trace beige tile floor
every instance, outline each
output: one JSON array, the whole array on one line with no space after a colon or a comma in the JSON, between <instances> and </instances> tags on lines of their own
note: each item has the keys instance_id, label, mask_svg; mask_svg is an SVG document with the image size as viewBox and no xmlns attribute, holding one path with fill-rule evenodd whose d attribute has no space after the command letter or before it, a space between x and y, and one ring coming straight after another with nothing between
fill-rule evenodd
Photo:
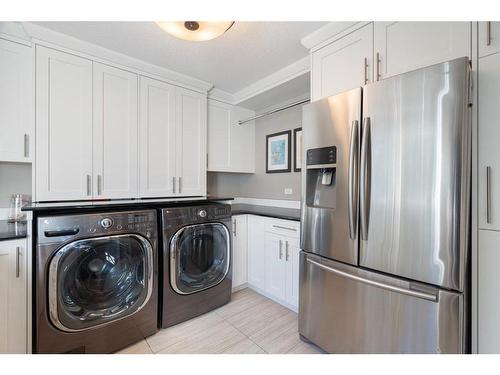
<instances>
[{"instance_id":1,"label":"beige tile floor","mask_svg":"<svg viewBox=\"0 0 500 375\"><path fill-rule=\"evenodd\" d=\"M233 294L231 302L223 307L178 325L161 330L154 335L122 350L117 354L212 354L216 353L237 354L309 354L322 353L319 348L300 340L297 325L297 314L288 309L249 289L244 289Z\"/></svg>"}]
</instances>

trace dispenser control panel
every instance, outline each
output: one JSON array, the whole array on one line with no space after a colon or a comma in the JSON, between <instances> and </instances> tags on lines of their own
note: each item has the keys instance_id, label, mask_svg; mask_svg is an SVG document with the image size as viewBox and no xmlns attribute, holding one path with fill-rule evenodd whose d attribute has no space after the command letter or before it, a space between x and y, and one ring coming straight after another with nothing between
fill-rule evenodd
<instances>
[{"instance_id":1,"label":"dispenser control panel","mask_svg":"<svg viewBox=\"0 0 500 375\"><path fill-rule=\"evenodd\" d=\"M336 164L336 158L337 154L335 145L327 147L312 149L307 150L307 162L306 160L307 165L319 165Z\"/></svg>"}]
</instances>

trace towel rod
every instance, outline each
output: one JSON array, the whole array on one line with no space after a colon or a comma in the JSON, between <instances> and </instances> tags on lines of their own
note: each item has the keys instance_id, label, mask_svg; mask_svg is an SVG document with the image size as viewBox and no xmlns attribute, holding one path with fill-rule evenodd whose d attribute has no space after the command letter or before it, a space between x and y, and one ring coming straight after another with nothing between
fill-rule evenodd
<instances>
[{"instance_id":1,"label":"towel rod","mask_svg":"<svg viewBox=\"0 0 500 375\"><path fill-rule=\"evenodd\" d=\"M310 102L310 98L306 98L308 99L303 99L299 101L271 110L255 116L244 120L239 120L237 125L241 125L248 122L267 116L293 107L299 105Z\"/></svg>"}]
</instances>

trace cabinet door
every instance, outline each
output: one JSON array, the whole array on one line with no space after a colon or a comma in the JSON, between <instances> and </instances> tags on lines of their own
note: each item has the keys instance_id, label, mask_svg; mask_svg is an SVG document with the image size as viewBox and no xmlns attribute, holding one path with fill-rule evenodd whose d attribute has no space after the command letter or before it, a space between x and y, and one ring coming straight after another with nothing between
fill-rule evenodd
<instances>
[{"instance_id":1,"label":"cabinet door","mask_svg":"<svg viewBox=\"0 0 500 375\"><path fill-rule=\"evenodd\" d=\"M371 80L373 47L373 24L369 24L326 46L312 53L312 101L316 100L348 90L363 85Z\"/></svg>"},{"instance_id":2,"label":"cabinet door","mask_svg":"<svg viewBox=\"0 0 500 375\"><path fill-rule=\"evenodd\" d=\"M471 55L471 22L375 22L374 31L374 57L375 65L374 76L376 80L457 58ZM380 60L377 64L377 53Z\"/></svg>"},{"instance_id":3,"label":"cabinet door","mask_svg":"<svg viewBox=\"0 0 500 375\"><path fill-rule=\"evenodd\" d=\"M177 88L176 101L176 118L177 125L176 129L177 151L177 178L176 194L184 196L201 196L206 195L206 160L207 122L207 100L205 95L186 89Z\"/></svg>"},{"instance_id":4,"label":"cabinet door","mask_svg":"<svg viewBox=\"0 0 500 375\"><path fill-rule=\"evenodd\" d=\"M265 289L265 244L264 238L265 229L265 220L259 216L247 215L248 231L248 282L250 285L262 290Z\"/></svg>"},{"instance_id":5,"label":"cabinet door","mask_svg":"<svg viewBox=\"0 0 500 375\"><path fill-rule=\"evenodd\" d=\"M94 178L94 198L132 198L137 196L138 188L138 131L137 104L138 92L137 75L126 71L94 62L94 134L93 138L94 160L93 174Z\"/></svg>"},{"instance_id":6,"label":"cabinet door","mask_svg":"<svg viewBox=\"0 0 500 375\"><path fill-rule=\"evenodd\" d=\"M285 237L285 249L286 271L286 300L288 304L298 310L299 292L299 256L300 248L299 241L297 238L293 238Z\"/></svg>"},{"instance_id":7,"label":"cabinet door","mask_svg":"<svg viewBox=\"0 0 500 375\"><path fill-rule=\"evenodd\" d=\"M255 134L254 122L250 122L239 126L238 121L252 117L255 112L244 108L223 103L213 100L208 100L208 171L251 173L255 172L255 146L254 142Z\"/></svg>"},{"instance_id":8,"label":"cabinet door","mask_svg":"<svg viewBox=\"0 0 500 375\"><path fill-rule=\"evenodd\" d=\"M232 278L232 287L235 288L247 283L247 215L238 215L233 217L233 245Z\"/></svg>"},{"instance_id":9,"label":"cabinet door","mask_svg":"<svg viewBox=\"0 0 500 375\"><path fill-rule=\"evenodd\" d=\"M479 29L478 38L479 58L490 54L500 52L500 22L479 22Z\"/></svg>"},{"instance_id":10,"label":"cabinet door","mask_svg":"<svg viewBox=\"0 0 500 375\"><path fill-rule=\"evenodd\" d=\"M4 241L0 242L0 299L2 302L0 304L0 353L26 353L27 348L26 344L27 336L27 267L26 240L17 240L15 241Z\"/></svg>"},{"instance_id":11,"label":"cabinet door","mask_svg":"<svg viewBox=\"0 0 500 375\"><path fill-rule=\"evenodd\" d=\"M250 173L255 172L255 125L254 121L239 125L237 121L247 119L255 115L255 112L241 107L234 106L231 112L229 154L229 172Z\"/></svg>"},{"instance_id":12,"label":"cabinet door","mask_svg":"<svg viewBox=\"0 0 500 375\"><path fill-rule=\"evenodd\" d=\"M38 201L92 199L91 185L92 165L92 62L86 59L37 45L36 50L36 199Z\"/></svg>"},{"instance_id":13,"label":"cabinet door","mask_svg":"<svg viewBox=\"0 0 500 375\"><path fill-rule=\"evenodd\" d=\"M231 105L209 99L208 102L207 142L208 146L207 150L208 154L208 171L229 171L230 167L230 147L231 125Z\"/></svg>"},{"instance_id":14,"label":"cabinet door","mask_svg":"<svg viewBox=\"0 0 500 375\"><path fill-rule=\"evenodd\" d=\"M30 143L32 136L32 85L32 48L23 45L0 39L0 122L1 126L0 149L0 161L15 162L31 162L31 157Z\"/></svg>"},{"instance_id":15,"label":"cabinet door","mask_svg":"<svg viewBox=\"0 0 500 375\"><path fill-rule=\"evenodd\" d=\"M479 230L478 243L478 353L500 353L500 340L498 339L500 335L500 300L499 296L500 284L500 278L498 275L498 269L500 262L500 232L483 230Z\"/></svg>"},{"instance_id":16,"label":"cabinet door","mask_svg":"<svg viewBox=\"0 0 500 375\"><path fill-rule=\"evenodd\" d=\"M176 154L175 125L175 87L166 83L141 76L140 101L140 133L139 137L140 161L140 197L163 197L172 195L176 170L175 160Z\"/></svg>"},{"instance_id":17,"label":"cabinet door","mask_svg":"<svg viewBox=\"0 0 500 375\"><path fill-rule=\"evenodd\" d=\"M285 251L285 238L273 233L265 232L264 236L265 238L265 291L274 297L280 300L285 300L286 296L286 274Z\"/></svg>"},{"instance_id":18,"label":"cabinet door","mask_svg":"<svg viewBox=\"0 0 500 375\"><path fill-rule=\"evenodd\" d=\"M478 133L479 137L478 154L479 152L478 181L478 191L479 227L483 229L491 229L500 230L500 199L498 199L500 192L500 154L497 149L500 144L500 107L498 103L500 88L500 54L495 54L479 59L478 65L478 101L480 104L478 108L479 128Z\"/></svg>"}]
</instances>

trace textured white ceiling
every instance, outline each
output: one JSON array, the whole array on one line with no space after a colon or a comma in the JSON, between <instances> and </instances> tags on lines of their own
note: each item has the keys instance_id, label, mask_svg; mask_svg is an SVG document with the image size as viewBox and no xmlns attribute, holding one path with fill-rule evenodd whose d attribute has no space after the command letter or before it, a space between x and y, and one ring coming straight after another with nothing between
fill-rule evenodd
<instances>
[{"instance_id":1,"label":"textured white ceiling","mask_svg":"<svg viewBox=\"0 0 500 375\"><path fill-rule=\"evenodd\" d=\"M214 40L203 42L190 42L177 39L164 32L153 22L37 22L37 24L74 37L187 75L211 82L219 89L232 93L239 91L254 82L290 64L307 55L308 51L300 44L300 39L324 25L326 22L236 22L232 28L222 36Z\"/></svg>"}]
</instances>

